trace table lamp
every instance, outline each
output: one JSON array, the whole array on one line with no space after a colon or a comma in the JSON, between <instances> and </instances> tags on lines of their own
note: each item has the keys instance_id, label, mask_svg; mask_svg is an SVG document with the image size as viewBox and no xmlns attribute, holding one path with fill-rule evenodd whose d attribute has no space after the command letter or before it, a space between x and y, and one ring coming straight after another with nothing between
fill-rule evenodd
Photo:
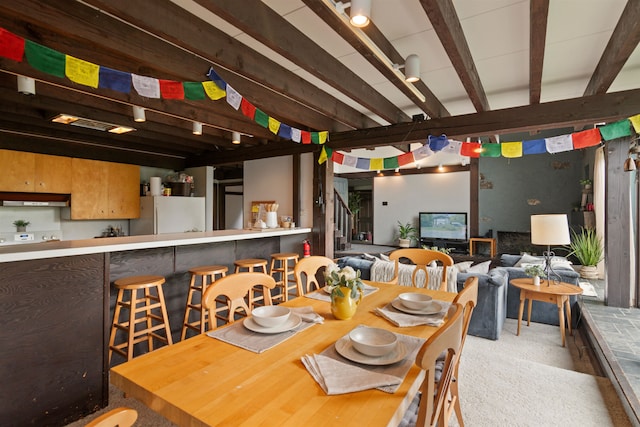
<instances>
[{"instance_id":1,"label":"table lamp","mask_svg":"<svg viewBox=\"0 0 640 427\"><path fill-rule=\"evenodd\" d=\"M553 273L561 282L561 277L552 269L551 264L552 258L556 255L551 250L550 245L565 245L570 244L570 239L567 214L550 214L546 215L531 215L531 243L535 245L546 245L548 249L542 253L545 258L545 274L549 284Z\"/></svg>"}]
</instances>

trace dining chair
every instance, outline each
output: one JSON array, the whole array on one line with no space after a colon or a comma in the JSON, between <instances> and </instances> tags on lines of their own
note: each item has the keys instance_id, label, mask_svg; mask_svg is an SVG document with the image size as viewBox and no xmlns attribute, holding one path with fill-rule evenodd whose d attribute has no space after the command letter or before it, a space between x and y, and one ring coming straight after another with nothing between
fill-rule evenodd
<instances>
[{"instance_id":1,"label":"dining chair","mask_svg":"<svg viewBox=\"0 0 640 427\"><path fill-rule=\"evenodd\" d=\"M450 386L454 377L455 367L461 350L464 321L462 305L453 302L448 312L446 322L422 345L416 357L416 365L425 371L425 377L421 386L421 395L418 408L417 426L446 426L448 421L446 416L448 399L450 395ZM436 383L436 372L439 368L438 360L443 352L445 356L439 380Z\"/></svg>"},{"instance_id":2,"label":"dining chair","mask_svg":"<svg viewBox=\"0 0 640 427\"><path fill-rule=\"evenodd\" d=\"M96 418L84 426L87 427L128 427L133 426L138 416L137 412L135 409L124 407L118 407Z\"/></svg>"},{"instance_id":3,"label":"dining chair","mask_svg":"<svg viewBox=\"0 0 640 427\"><path fill-rule=\"evenodd\" d=\"M425 288L428 287L429 279L429 275L427 268L431 262L436 261L442 263L442 273L440 286L440 290L447 291L447 268L453 266L454 262L450 256L442 252L433 250L416 248L411 248L407 249L399 249L394 251L389 254L389 259L395 262L394 276L389 283L398 283L399 271L399 259L404 258L408 259L416 266L412 273L411 282L413 286L417 286L416 281L416 276L419 271L424 271L425 275Z\"/></svg>"},{"instance_id":4,"label":"dining chair","mask_svg":"<svg viewBox=\"0 0 640 427\"><path fill-rule=\"evenodd\" d=\"M317 279L317 274L320 269L324 267L325 268L331 264L334 263L332 259L322 256L310 256L301 259L296 265L294 269L294 274L296 279L298 296L301 296L307 293L320 288L321 286ZM304 275L306 278L306 287L302 279Z\"/></svg>"},{"instance_id":5,"label":"dining chair","mask_svg":"<svg viewBox=\"0 0 640 427\"><path fill-rule=\"evenodd\" d=\"M465 282L462 290L455 297L453 303L459 303L463 308L463 328L459 354L454 369L454 377L456 380L451 382L448 402L446 402L446 410L445 416L448 423L452 413L455 411L459 426L464 427L464 425L460 403L459 388L458 390L459 380L459 368L461 356L469 327L470 322L474 309L477 304L478 288L478 277L469 277Z\"/></svg>"},{"instance_id":6,"label":"dining chair","mask_svg":"<svg viewBox=\"0 0 640 427\"><path fill-rule=\"evenodd\" d=\"M231 274L217 280L213 285L208 287L203 297L202 302L203 306L210 313L217 308L216 299L222 297L226 300L228 311L227 317L221 319L226 323L234 323L236 314L242 310L246 316L251 315L251 310L247 302L250 295L250 291L256 286L261 286L263 291L265 305L272 305L271 295L270 290L274 289L276 285L275 279L266 273L252 272L245 272ZM210 330L216 329L217 325L216 316L208 315Z\"/></svg>"}]
</instances>

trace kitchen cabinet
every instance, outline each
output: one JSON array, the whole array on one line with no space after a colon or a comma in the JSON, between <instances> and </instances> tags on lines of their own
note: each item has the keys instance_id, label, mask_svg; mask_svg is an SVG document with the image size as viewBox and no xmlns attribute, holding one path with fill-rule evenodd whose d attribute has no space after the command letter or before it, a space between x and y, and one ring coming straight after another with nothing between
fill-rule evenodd
<instances>
[{"instance_id":1,"label":"kitchen cabinet","mask_svg":"<svg viewBox=\"0 0 640 427\"><path fill-rule=\"evenodd\" d=\"M138 166L74 158L72 162L72 195L70 213L70 219L126 219L139 217L139 178L140 174Z\"/></svg>"},{"instance_id":2,"label":"kitchen cabinet","mask_svg":"<svg viewBox=\"0 0 640 427\"><path fill-rule=\"evenodd\" d=\"M0 150L0 167L4 172L0 177L0 191L23 192L54 193L67 194L71 193L71 158L40 154L7 150Z\"/></svg>"}]
</instances>

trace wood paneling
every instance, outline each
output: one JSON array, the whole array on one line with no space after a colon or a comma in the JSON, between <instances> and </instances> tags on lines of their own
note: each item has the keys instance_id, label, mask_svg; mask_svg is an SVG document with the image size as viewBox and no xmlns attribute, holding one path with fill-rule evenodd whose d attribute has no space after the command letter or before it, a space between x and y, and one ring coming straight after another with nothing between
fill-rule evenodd
<instances>
[{"instance_id":1,"label":"wood paneling","mask_svg":"<svg viewBox=\"0 0 640 427\"><path fill-rule=\"evenodd\" d=\"M0 175L0 188L4 191L29 192L34 191L35 154L31 153L5 150L0 150L0 167L2 171Z\"/></svg>"}]
</instances>

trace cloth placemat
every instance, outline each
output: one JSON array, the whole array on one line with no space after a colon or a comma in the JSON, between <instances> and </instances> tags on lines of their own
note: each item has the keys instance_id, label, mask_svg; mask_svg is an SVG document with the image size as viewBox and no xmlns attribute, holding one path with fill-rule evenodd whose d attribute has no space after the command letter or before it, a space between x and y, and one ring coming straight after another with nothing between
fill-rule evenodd
<instances>
[{"instance_id":1,"label":"cloth placemat","mask_svg":"<svg viewBox=\"0 0 640 427\"><path fill-rule=\"evenodd\" d=\"M384 318L396 326L401 327L406 327L422 325L439 326L444 323L444 319L451 304L450 302L440 301L433 300L442 305L442 310L437 313L429 315L415 315L406 313L396 309L389 303L381 308L378 307L373 310L378 315Z\"/></svg>"},{"instance_id":2,"label":"cloth placemat","mask_svg":"<svg viewBox=\"0 0 640 427\"><path fill-rule=\"evenodd\" d=\"M292 308L292 312L298 314L302 319L301 325L291 330L275 334L265 334L252 331L248 329L242 324L244 320L239 320L228 326L208 332L207 335L211 337L227 343L256 353L262 353L274 347L290 338L300 332L318 323L322 323L325 319L313 311L312 307L308 306L306 307Z\"/></svg>"},{"instance_id":3,"label":"cloth placemat","mask_svg":"<svg viewBox=\"0 0 640 427\"><path fill-rule=\"evenodd\" d=\"M362 364L348 360L340 355L333 344L324 350L318 355L304 355L302 361L309 372L327 394L341 394L360 391L373 388L389 393L394 393L398 389L415 360L416 354L426 340L421 338L402 334L397 334L399 342L403 343L407 350L406 356L400 361L393 364L380 366ZM361 325L357 327L368 327Z\"/></svg>"},{"instance_id":4,"label":"cloth placemat","mask_svg":"<svg viewBox=\"0 0 640 427\"><path fill-rule=\"evenodd\" d=\"M313 292L305 294L305 297L322 301L329 302L331 301L331 295L326 292L322 289L320 289ZM364 284L364 288L363 297L365 297L377 291L379 288Z\"/></svg>"}]
</instances>

